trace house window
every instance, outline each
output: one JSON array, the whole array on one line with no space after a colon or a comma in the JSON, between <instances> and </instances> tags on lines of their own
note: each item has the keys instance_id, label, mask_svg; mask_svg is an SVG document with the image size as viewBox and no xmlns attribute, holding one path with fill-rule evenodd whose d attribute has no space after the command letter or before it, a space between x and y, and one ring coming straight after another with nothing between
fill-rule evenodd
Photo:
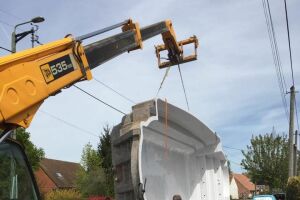
<instances>
[{"instance_id":1,"label":"house window","mask_svg":"<svg viewBox=\"0 0 300 200\"><path fill-rule=\"evenodd\" d=\"M63 177L61 173L57 172L56 174L58 178L63 179Z\"/></svg>"}]
</instances>

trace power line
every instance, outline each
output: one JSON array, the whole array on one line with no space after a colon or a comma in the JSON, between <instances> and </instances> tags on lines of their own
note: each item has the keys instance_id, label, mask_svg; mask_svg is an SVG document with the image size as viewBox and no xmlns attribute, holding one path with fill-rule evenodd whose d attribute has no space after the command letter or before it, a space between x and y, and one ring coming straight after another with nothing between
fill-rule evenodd
<instances>
[{"instance_id":1,"label":"power line","mask_svg":"<svg viewBox=\"0 0 300 200\"><path fill-rule=\"evenodd\" d=\"M239 166L243 168L243 167L245 167L240 164L234 161L230 160L229 161L229 162Z\"/></svg>"},{"instance_id":2,"label":"power line","mask_svg":"<svg viewBox=\"0 0 300 200\"><path fill-rule=\"evenodd\" d=\"M19 20L24 20L24 19L17 16L1 9L0 8L0 12L4 13L5 14L13 17ZM15 26L6 22L2 20L0 20L0 23L2 23L13 28L15 27ZM18 29L23 31L25 30L19 27L18 28Z\"/></svg>"},{"instance_id":3,"label":"power line","mask_svg":"<svg viewBox=\"0 0 300 200\"><path fill-rule=\"evenodd\" d=\"M0 24L1 23L10 27L14 28L15 26L6 22L2 20L0 20ZM25 31L23 28L17 27L17 29L24 31Z\"/></svg>"},{"instance_id":4,"label":"power line","mask_svg":"<svg viewBox=\"0 0 300 200\"><path fill-rule=\"evenodd\" d=\"M0 28L2 29L3 33L6 37L9 42L10 40L10 36L6 30L6 28L2 25L4 24L0 24L1 25Z\"/></svg>"},{"instance_id":5,"label":"power line","mask_svg":"<svg viewBox=\"0 0 300 200\"><path fill-rule=\"evenodd\" d=\"M290 34L289 27L288 16L286 0L284 0L285 8L286 24L288 39L289 50L290 66L292 78L292 83L294 87L295 84L294 75L293 64L292 57L292 53L290 39ZM299 125L298 110L297 106L296 97L295 98L295 104L296 116L297 128L299 131ZM295 142L297 142L296 140Z\"/></svg>"},{"instance_id":6,"label":"power line","mask_svg":"<svg viewBox=\"0 0 300 200\"><path fill-rule=\"evenodd\" d=\"M181 69L179 64L178 63L178 68L181 80L181 84L184 92L186 104L187 104L188 112L189 110L189 105L187 97L186 91L183 80Z\"/></svg>"},{"instance_id":7,"label":"power line","mask_svg":"<svg viewBox=\"0 0 300 200\"><path fill-rule=\"evenodd\" d=\"M13 17L20 20L25 20L13 14L8 12L1 9L0 8L0 12L1 12L5 14Z\"/></svg>"},{"instance_id":8,"label":"power line","mask_svg":"<svg viewBox=\"0 0 300 200\"><path fill-rule=\"evenodd\" d=\"M290 38L289 24L287 7L286 0L284 0L285 8L286 24L287 31L288 37L289 52L290 64L292 79L293 86L295 85L294 74L293 66L292 55L291 45ZM299 129L299 124L298 111L296 99L295 97L295 105L297 125L298 131Z\"/></svg>"},{"instance_id":9,"label":"power line","mask_svg":"<svg viewBox=\"0 0 300 200\"><path fill-rule=\"evenodd\" d=\"M290 64L292 76L293 86L295 85L294 78L293 64L292 59L291 45L290 42L290 34L289 29L288 16L287 9L286 0L284 0L285 6L285 10L286 22L287 28L288 40L289 48Z\"/></svg>"},{"instance_id":10,"label":"power line","mask_svg":"<svg viewBox=\"0 0 300 200\"><path fill-rule=\"evenodd\" d=\"M95 78L94 79L94 80L105 87L109 89L120 96L121 97L128 101L129 102L134 103L132 104L136 104L136 102L135 102L129 98L122 94L106 84L99 80Z\"/></svg>"},{"instance_id":11,"label":"power line","mask_svg":"<svg viewBox=\"0 0 300 200\"><path fill-rule=\"evenodd\" d=\"M65 124L69 126L79 130L86 133L87 134L97 137L99 136L87 130L83 129L82 128L75 125L54 115L40 109L39 111L44 114Z\"/></svg>"},{"instance_id":12,"label":"power line","mask_svg":"<svg viewBox=\"0 0 300 200\"><path fill-rule=\"evenodd\" d=\"M13 27L15 26L4 21L0 20L0 24L1 23L8 26Z\"/></svg>"},{"instance_id":13,"label":"power line","mask_svg":"<svg viewBox=\"0 0 300 200\"><path fill-rule=\"evenodd\" d=\"M226 156L229 157L235 157L233 158L237 157L237 155L233 153L231 152L233 151L228 150L226 150L224 151Z\"/></svg>"},{"instance_id":14,"label":"power line","mask_svg":"<svg viewBox=\"0 0 300 200\"><path fill-rule=\"evenodd\" d=\"M285 91L287 91L287 88L285 78L283 73L281 61L279 52L277 42L275 31L273 24L273 21L270 8L269 1L270 0L266 0L267 5L266 12L267 16L266 16L268 20L267 19L267 23L269 22L270 33L271 35L270 39L273 38L272 40L273 42L274 51L277 61L278 69L281 82L284 87Z\"/></svg>"},{"instance_id":15,"label":"power line","mask_svg":"<svg viewBox=\"0 0 300 200\"><path fill-rule=\"evenodd\" d=\"M91 94L86 91L75 85L73 85L73 86L84 93L100 102L103 104L104 104L109 107L122 114L126 115L126 113L122 111L107 103Z\"/></svg>"},{"instance_id":16,"label":"power line","mask_svg":"<svg viewBox=\"0 0 300 200\"><path fill-rule=\"evenodd\" d=\"M0 46L0 49L2 49L12 53L12 51L6 48Z\"/></svg>"},{"instance_id":17,"label":"power line","mask_svg":"<svg viewBox=\"0 0 300 200\"><path fill-rule=\"evenodd\" d=\"M288 113L288 108L286 98L285 96L287 89L283 72L279 53L278 48L275 31L273 24L273 22L269 4L269 0L262 0L263 9L264 9L265 20L267 27L270 43L273 57L274 65L276 71L277 79L279 87L281 98L286 117L287 121L289 121Z\"/></svg>"},{"instance_id":18,"label":"power line","mask_svg":"<svg viewBox=\"0 0 300 200\"><path fill-rule=\"evenodd\" d=\"M243 150L238 148L232 147L227 146L223 145L223 148L235 150L239 151L243 151Z\"/></svg>"}]
</instances>

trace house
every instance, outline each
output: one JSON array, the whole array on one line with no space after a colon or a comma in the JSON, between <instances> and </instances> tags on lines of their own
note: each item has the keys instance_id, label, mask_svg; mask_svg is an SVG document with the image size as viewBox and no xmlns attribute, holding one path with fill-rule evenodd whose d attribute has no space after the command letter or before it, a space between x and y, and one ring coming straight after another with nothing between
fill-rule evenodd
<instances>
[{"instance_id":1,"label":"house","mask_svg":"<svg viewBox=\"0 0 300 200\"><path fill-rule=\"evenodd\" d=\"M44 194L52 190L57 189L71 189L75 188L76 173L81 167L79 163L69 162L45 158L41 161L40 166L40 167L35 173L37 183L42 194Z\"/></svg>"},{"instance_id":2,"label":"house","mask_svg":"<svg viewBox=\"0 0 300 200\"><path fill-rule=\"evenodd\" d=\"M253 184L247 176L243 174L237 174L233 173L232 176L230 183L230 194L232 198L232 199L236 199L251 198L253 195L255 191L255 184Z\"/></svg>"}]
</instances>

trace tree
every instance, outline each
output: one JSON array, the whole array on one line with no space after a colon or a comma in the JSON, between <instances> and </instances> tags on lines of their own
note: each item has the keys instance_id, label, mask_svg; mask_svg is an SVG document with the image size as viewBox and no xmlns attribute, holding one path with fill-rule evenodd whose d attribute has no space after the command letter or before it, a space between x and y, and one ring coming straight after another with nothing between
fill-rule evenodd
<instances>
[{"instance_id":1,"label":"tree","mask_svg":"<svg viewBox=\"0 0 300 200\"><path fill-rule=\"evenodd\" d=\"M241 164L247 172L250 177L251 181L257 184L269 185L270 189L277 188L284 189L286 185L288 177L288 140L286 135L282 136L277 135L273 133L274 134L269 134L254 136L252 136L251 145L247 147L247 151L242 151L244 158L241 163Z\"/></svg>"},{"instance_id":2,"label":"tree","mask_svg":"<svg viewBox=\"0 0 300 200\"><path fill-rule=\"evenodd\" d=\"M294 177L290 177L287 184L287 192L286 190L287 198L289 200L300 200L300 176L296 176Z\"/></svg>"},{"instance_id":3,"label":"tree","mask_svg":"<svg viewBox=\"0 0 300 200\"><path fill-rule=\"evenodd\" d=\"M101 164L101 160L100 156L99 156L97 151L93 149L91 144L89 143L84 147L83 152L81 158L81 164L86 171L90 171L94 169L99 167Z\"/></svg>"},{"instance_id":4,"label":"tree","mask_svg":"<svg viewBox=\"0 0 300 200\"><path fill-rule=\"evenodd\" d=\"M83 169L82 169L77 172L76 183L77 187L82 195L85 197L97 196L101 196L105 195L105 177L103 169L99 167L100 168L94 168L94 169L90 171L86 171Z\"/></svg>"},{"instance_id":5,"label":"tree","mask_svg":"<svg viewBox=\"0 0 300 200\"><path fill-rule=\"evenodd\" d=\"M95 149L93 149L91 144L89 143L84 147L83 152L81 158L81 164L83 168L77 172L76 182L77 186L83 196L88 197L92 196L103 195L106 193L105 190L105 177L103 168L101 166L101 159L98 153Z\"/></svg>"},{"instance_id":6,"label":"tree","mask_svg":"<svg viewBox=\"0 0 300 200\"><path fill-rule=\"evenodd\" d=\"M25 152L28 158L30 164L34 171L38 169L40 161L44 158L45 154L43 149L36 146L30 141L30 133L28 132L23 128L17 128L16 133L16 138L25 148Z\"/></svg>"},{"instance_id":7,"label":"tree","mask_svg":"<svg viewBox=\"0 0 300 200\"><path fill-rule=\"evenodd\" d=\"M108 125L107 125L103 128L103 132L101 136L100 137L100 142L98 146L98 154L100 155L101 159L101 165L104 170L105 174L106 184L106 196L114 197L114 179L112 162L111 143L110 129Z\"/></svg>"},{"instance_id":8,"label":"tree","mask_svg":"<svg viewBox=\"0 0 300 200\"><path fill-rule=\"evenodd\" d=\"M114 197L114 183L112 165L111 146L110 129L108 125L103 128L103 132L99 139L99 142L97 150L93 149L91 144L88 144L84 147L81 159L81 165L84 167L77 173L77 185L79 189L84 196L95 196L99 195Z\"/></svg>"}]
</instances>

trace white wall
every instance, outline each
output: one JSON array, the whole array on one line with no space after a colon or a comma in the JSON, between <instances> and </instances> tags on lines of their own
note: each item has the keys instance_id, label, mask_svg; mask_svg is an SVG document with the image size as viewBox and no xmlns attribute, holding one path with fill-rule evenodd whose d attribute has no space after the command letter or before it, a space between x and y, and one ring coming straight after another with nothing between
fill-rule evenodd
<instances>
[{"instance_id":1,"label":"white wall","mask_svg":"<svg viewBox=\"0 0 300 200\"><path fill-rule=\"evenodd\" d=\"M239 199L238 188L236 182L234 178L233 177L230 183L230 194L232 197L232 199Z\"/></svg>"}]
</instances>

